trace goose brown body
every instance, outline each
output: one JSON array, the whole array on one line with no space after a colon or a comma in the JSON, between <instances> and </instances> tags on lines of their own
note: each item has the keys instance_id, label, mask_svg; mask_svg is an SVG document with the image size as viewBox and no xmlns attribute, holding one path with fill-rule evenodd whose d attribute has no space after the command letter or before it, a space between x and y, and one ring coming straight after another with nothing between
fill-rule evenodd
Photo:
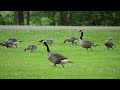
<instances>
[{"instance_id":1,"label":"goose brown body","mask_svg":"<svg viewBox=\"0 0 120 90\"><path fill-rule=\"evenodd\" d=\"M2 43L0 43L1 46L5 46L5 47L9 48L13 47L14 43L10 41L5 41Z\"/></svg>"},{"instance_id":2,"label":"goose brown body","mask_svg":"<svg viewBox=\"0 0 120 90\"><path fill-rule=\"evenodd\" d=\"M108 51L110 47L111 48L113 49L114 45L112 41L112 37L109 37L107 41L106 39L104 42L104 44L108 49Z\"/></svg>"},{"instance_id":3,"label":"goose brown body","mask_svg":"<svg viewBox=\"0 0 120 90\"><path fill-rule=\"evenodd\" d=\"M24 51L29 50L32 52L37 49L37 46L33 44L29 45L24 49Z\"/></svg>"},{"instance_id":4,"label":"goose brown body","mask_svg":"<svg viewBox=\"0 0 120 90\"><path fill-rule=\"evenodd\" d=\"M45 41L48 45L52 45L54 42L54 40L45 40Z\"/></svg>"},{"instance_id":5,"label":"goose brown body","mask_svg":"<svg viewBox=\"0 0 120 90\"><path fill-rule=\"evenodd\" d=\"M83 30L78 31L82 33L81 34L79 41L80 39L80 43L81 47L89 49L87 48L90 48L92 51L92 47L100 46L95 43L91 41L86 41L82 39L83 35Z\"/></svg>"},{"instance_id":6,"label":"goose brown body","mask_svg":"<svg viewBox=\"0 0 120 90\"><path fill-rule=\"evenodd\" d=\"M71 37L66 39L65 39L64 43L66 43L66 40L68 42L72 42L73 45L75 43L77 46L77 43L76 42L79 41L79 38Z\"/></svg>"},{"instance_id":7,"label":"goose brown body","mask_svg":"<svg viewBox=\"0 0 120 90\"><path fill-rule=\"evenodd\" d=\"M46 47L47 47L47 49L48 55L47 53L48 57L48 60L52 62L53 64L54 62L54 66L55 68L56 64L62 64L63 67L65 66L63 64L65 64L69 62L72 63L69 59L68 61L68 58L67 58L61 54L52 52L50 51L48 46L44 40L39 41L42 42L43 42Z\"/></svg>"},{"instance_id":8,"label":"goose brown body","mask_svg":"<svg viewBox=\"0 0 120 90\"><path fill-rule=\"evenodd\" d=\"M10 38L6 41L10 41L14 43L13 44L17 47L17 45L19 42L23 42L22 41L15 38Z\"/></svg>"}]
</instances>

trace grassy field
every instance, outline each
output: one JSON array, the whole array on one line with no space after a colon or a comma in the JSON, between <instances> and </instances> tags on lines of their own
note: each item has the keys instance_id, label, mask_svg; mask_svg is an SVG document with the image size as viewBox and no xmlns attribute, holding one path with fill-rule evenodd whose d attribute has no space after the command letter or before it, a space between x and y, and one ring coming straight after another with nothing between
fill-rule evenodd
<instances>
[{"instance_id":1,"label":"grassy field","mask_svg":"<svg viewBox=\"0 0 120 90\"><path fill-rule=\"evenodd\" d=\"M76 30L40 30L0 30L0 42L1 42L6 39L11 37L15 37L23 41L23 42L19 43L17 49L16 47L12 48L0 47L0 79L120 79L120 31L118 30L84 30L84 34L83 39L87 40L91 40L95 42L101 46L95 47L94 46L93 51L82 48L79 43L79 41L77 45L72 45L71 43L67 43L67 41L64 45L63 43L65 39L73 36L78 37L80 37L80 33ZM60 53L67 57L72 61L75 63L70 63L63 65L65 66L63 69L62 65L56 65L56 67L53 67L53 63L50 62L47 58L47 54L46 47L42 44L37 41L43 39L52 39L55 41L55 45L49 46L51 51ZM114 50L111 49L109 50L105 47L103 43L110 36L112 36L115 46ZM29 44L36 44L38 47L37 51L36 51L32 53L29 51L24 52L24 48Z\"/></svg>"}]
</instances>

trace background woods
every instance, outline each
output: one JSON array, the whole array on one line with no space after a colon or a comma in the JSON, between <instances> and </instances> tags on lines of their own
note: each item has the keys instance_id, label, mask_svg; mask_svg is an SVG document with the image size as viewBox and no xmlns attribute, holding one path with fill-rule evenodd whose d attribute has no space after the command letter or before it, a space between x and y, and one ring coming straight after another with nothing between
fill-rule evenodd
<instances>
[{"instance_id":1,"label":"background woods","mask_svg":"<svg viewBox=\"0 0 120 90\"><path fill-rule=\"evenodd\" d=\"M105 26L109 25L110 26L119 26L120 24L120 11L0 11L0 25L38 25L42 26L44 25L49 26L47 25L60 26L92 26L90 25L97 26L101 26L101 25Z\"/></svg>"}]
</instances>

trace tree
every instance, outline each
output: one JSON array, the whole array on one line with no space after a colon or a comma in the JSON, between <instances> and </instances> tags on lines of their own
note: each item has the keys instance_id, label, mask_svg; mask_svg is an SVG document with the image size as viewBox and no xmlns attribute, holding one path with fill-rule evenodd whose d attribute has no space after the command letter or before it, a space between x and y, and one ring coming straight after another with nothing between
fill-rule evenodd
<instances>
[{"instance_id":1,"label":"tree","mask_svg":"<svg viewBox=\"0 0 120 90\"><path fill-rule=\"evenodd\" d=\"M27 25L31 24L29 23L30 21L30 11L27 11Z\"/></svg>"},{"instance_id":2,"label":"tree","mask_svg":"<svg viewBox=\"0 0 120 90\"><path fill-rule=\"evenodd\" d=\"M17 25L24 25L24 16L23 11L14 11L14 24Z\"/></svg>"},{"instance_id":3,"label":"tree","mask_svg":"<svg viewBox=\"0 0 120 90\"><path fill-rule=\"evenodd\" d=\"M17 25L18 25L18 11L14 11L14 24Z\"/></svg>"},{"instance_id":4,"label":"tree","mask_svg":"<svg viewBox=\"0 0 120 90\"><path fill-rule=\"evenodd\" d=\"M65 26L69 25L69 19L70 15L69 11L60 11L60 21L61 25L65 25Z\"/></svg>"},{"instance_id":5,"label":"tree","mask_svg":"<svg viewBox=\"0 0 120 90\"><path fill-rule=\"evenodd\" d=\"M23 11L18 11L18 15L19 25L24 25L24 16Z\"/></svg>"},{"instance_id":6,"label":"tree","mask_svg":"<svg viewBox=\"0 0 120 90\"><path fill-rule=\"evenodd\" d=\"M0 24L2 25L6 24L5 23L4 19L1 13L0 14Z\"/></svg>"}]
</instances>

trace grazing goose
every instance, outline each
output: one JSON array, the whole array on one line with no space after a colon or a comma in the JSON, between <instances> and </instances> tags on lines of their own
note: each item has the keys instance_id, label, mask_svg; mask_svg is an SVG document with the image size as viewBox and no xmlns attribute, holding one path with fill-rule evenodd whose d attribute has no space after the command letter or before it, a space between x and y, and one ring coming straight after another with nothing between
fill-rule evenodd
<instances>
[{"instance_id":1,"label":"grazing goose","mask_svg":"<svg viewBox=\"0 0 120 90\"><path fill-rule=\"evenodd\" d=\"M9 48L13 47L14 43L10 41L5 41L2 43L0 43L1 46L5 46L5 47Z\"/></svg>"},{"instance_id":2,"label":"grazing goose","mask_svg":"<svg viewBox=\"0 0 120 90\"><path fill-rule=\"evenodd\" d=\"M107 41L106 39L104 42L104 44L108 49L108 51L110 47L111 48L113 49L113 47L115 47L113 43L112 42L112 37L109 37Z\"/></svg>"},{"instance_id":3,"label":"grazing goose","mask_svg":"<svg viewBox=\"0 0 120 90\"><path fill-rule=\"evenodd\" d=\"M52 45L54 42L54 40L45 40L45 41L48 45Z\"/></svg>"},{"instance_id":4,"label":"grazing goose","mask_svg":"<svg viewBox=\"0 0 120 90\"><path fill-rule=\"evenodd\" d=\"M45 40L45 43L51 46L54 42L54 40ZM39 40L38 42L40 42ZM44 43L43 44L44 46Z\"/></svg>"},{"instance_id":5,"label":"grazing goose","mask_svg":"<svg viewBox=\"0 0 120 90\"><path fill-rule=\"evenodd\" d=\"M29 45L24 49L24 51L28 50L32 50L30 51L32 52L37 49L37 46L33 44Z\"/></svg>"},{"instance_id":6,"label":"grazing goose","mask_svg":"<svg viewBox=\"0 0 120 90\"><path fill-rule=\"evenodd\" d=\"M65 39L64 43L66 43L66 40L68 42L72 42L72 46L74 43L77 45L77 43L79 40L79 38L71 37L66 39Z\"/></svg>"},{"instance_id":7,"label":"grazing goose","mask_svg":"<svg viewBox=\"0 0 120 90\"><path fill-rule=\"evenodd\" d=\"M92 51L92 47L100 46L96 44L91 41L85 41L82 39L83 35L83 30L78 31L82 33L81 34L79 41L80 39L80 45L84 48L88 49L89 47Z\"/></svg>"},{"instance_id":8,"label":"grazing goose","mask_svg":"<svg viewBox=\"0 0 120 90\"><path fill-rule=\"evenodd\" d=\"M13 42L16 47L18 46L16 45L20 42L23 42L21 40L14 38L10 38L6 41L9 41Z\"/></svg>"},{"instance_id":9,"label":"grazing goose","mask_svg":"<svg viewBox=\"0 0 120 90\"><path fill-rule=\"evenodd\" d=\"M43 42L46 47L47 47L48 57L49 61L50 61L55 64L54 65L55 68L56 64L62 64L63 68L65 66L63 64L69 63L73 63L69 60L67 60L69 59L64 56L58 53L51 52L47 44L44 40L42 40L39 42Z\"/></svg>"}]
</instances>

